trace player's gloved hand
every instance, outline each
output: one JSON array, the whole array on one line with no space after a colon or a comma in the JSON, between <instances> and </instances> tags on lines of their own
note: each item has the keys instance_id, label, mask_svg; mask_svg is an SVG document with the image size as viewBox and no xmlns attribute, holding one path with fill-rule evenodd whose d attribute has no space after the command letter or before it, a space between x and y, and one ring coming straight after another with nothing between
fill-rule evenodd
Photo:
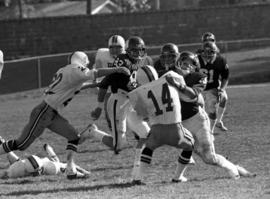
<instances>
[{"instance_id":1,"label":"player's gloved hand","mask_svg":"<svg viewBox=\"0 0 270 199\"><path fill-rule=\"evenodd\" d=\"M102 108L98 107L96 109L91 112L91 116L93 120L95 120L99 119L100 116L102 112Z\"/></svg>"},{"instance_id":2,"label":"player's gloved hand","mask_svg":"<svg viewBox=\"0 0 270 199\"><path fill-rule=\"evenodd\" d=\"M116 67L116 72L125 74L129 76L131 75L130 70L128 68L124 67L118 67L117 69Z\"/></svg>"}]
</instances>

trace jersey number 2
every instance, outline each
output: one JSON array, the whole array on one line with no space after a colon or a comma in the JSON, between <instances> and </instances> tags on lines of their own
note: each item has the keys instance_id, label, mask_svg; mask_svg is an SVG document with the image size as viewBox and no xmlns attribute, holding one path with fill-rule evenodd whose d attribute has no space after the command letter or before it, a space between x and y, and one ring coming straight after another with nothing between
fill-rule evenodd
<instances>
[{"instance_id":1,"label":"jersey number 2","mask_svg":"<svg viewBox=\"0 0 270 199\"><path fill-rule=\"evenodd\" d=\"M173 100L172 100L169 88L167 83L166 83L162 85L162 92L161 99L163 104L167 104L166 108L166 112L168 112L173 111L173 107L172 104ZM154 97L154 93L150 90L148 92L148 98L152 99L154 105L156 110L155 115L157 116L163 114L163 110L161 110L155 96Z\"/></svg>"}]
</instances>

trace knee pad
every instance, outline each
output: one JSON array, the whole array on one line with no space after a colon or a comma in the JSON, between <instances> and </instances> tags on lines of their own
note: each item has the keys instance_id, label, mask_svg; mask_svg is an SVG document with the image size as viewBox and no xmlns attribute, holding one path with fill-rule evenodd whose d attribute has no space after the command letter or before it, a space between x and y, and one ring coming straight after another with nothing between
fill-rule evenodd
<instances>
[{"instance_id":1,"label":"knee pad","mask_svg":"<svg viewBox=\"0 0 270 199\"><path fill-rule=\"evenodd\" d=\"M204 147L200 147L199 151L198 151L201 157L206 164L210 164L215 165L217 164L217 160L215 152L212 150L211 149L211 148L207 146L202 146Z\"/></svg>"}]
</instances>

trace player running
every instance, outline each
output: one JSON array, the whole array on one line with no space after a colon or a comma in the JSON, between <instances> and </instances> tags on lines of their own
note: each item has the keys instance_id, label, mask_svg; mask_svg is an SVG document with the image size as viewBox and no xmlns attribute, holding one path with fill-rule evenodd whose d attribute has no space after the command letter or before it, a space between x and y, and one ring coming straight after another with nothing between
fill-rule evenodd
<instances>
[{"instance_id":1,"label":"player running","mask_svg":"<svg viewBox=\"0 0 270 199\"><path fill-rule=\"evenodd\" d=\"M179 58L176 64L179 69L184 77L186 84L194 89L198 94L198 99L193 102L186 102L182 100L181 101L182 122L183 126L191 132L193 136L195 141L194 146L194 150L202 159L205 163L223 168L227 171L230 177L237 180L240 176L249 177L256 176L238 165L235 165L221 155L216 153L215 154L215 150L213 136L211 135L210 122L206 112L203 108L203 98L201 94L207 84L207 75L195 71L199 71L200 65L197 56L191 52L185 51L180 54ZM188 180L184 176L184 172L187 166L188 161L184 161L180 158L179 158L177 168L174 176L172 180L174 182L184 182ZM190 153L190 151L183 151L179 157L185 155L185 153Z\"/></svg>"},{"instance_id":2,"label":"player running","mask_svg":"<svg viewBox=\"0 0 270 199\"><path fill-rule=\"evenodd\" d=\"M153 65L153 61L150 57L146 55L146 51L145 44L141 37L133 36L127 40L125 48L126 48L126 52L118 55L115 60L113 64L113 67L124 67L128 68L133 71L136 71L140 66L149 65ZM98 106L91 114L92 118L95 120L99 119L100 116L102 112L102 108L104 105L105 98L107 91L110 86L106 83L102 82L99 85L98 102ZM110 130L112 128L111 124L111 120L108 122ZM109 113L105 113L106 115ZM108 80L103 80L106 81Z\"/></svg>"},{"instance_id":3,"label":"player running","mask_svg":"<svg viewBox=\"0 0 270 199\"><path fill-rule=\"evenodd\" d=\"M80 136L76 129L61 115L59 113L73 98L83 87L83 83L89 80L94 80L95 78L114 73L118 73L131 74L126 68L115 68L105 69L89 70L88 66L89 62L87 55L83 52L77 51L72 53L69 59L69 64L57 71L52 82L46 90L42 102L39 104L32 110L29 121L18 138L3 142L0 147L0 155L17 150L26 150L35 140L38 137L42 134L45 128L47 128L56 133L66 138L68 141L66 149L67 151L67 169L66 173L68 179L72 179L80 177L84 177L84 175L80 175L80 173L76 171L76 164L74 163L73 156L77 151L77 147L84 139L84 135Z\"/></svg>"},{"instance_id":4,"label":"player running","mask_svg":"<svg viewBox=\"0 0 270 199\"><path fill-rule=\"evenodd\" d=\"M108 48L99 48L96 54L95 61L93 68L108 68L113 67L113 64L116 57L120 54L125 53L125 41L123 37L119 35L114 35L109 38L108 43ZM98 119L102 112L103 108L105 112L105 116L108 126L111 126L109 118L107 112L107 101L111 93L106 90L102 89L98 89L98 99L97 97L98 104L97 106L91 113L92 118L96 120ZM103 78L99 78L93 83L97 83L96 87L98 84Z\"/></svg>"}]
</instances>

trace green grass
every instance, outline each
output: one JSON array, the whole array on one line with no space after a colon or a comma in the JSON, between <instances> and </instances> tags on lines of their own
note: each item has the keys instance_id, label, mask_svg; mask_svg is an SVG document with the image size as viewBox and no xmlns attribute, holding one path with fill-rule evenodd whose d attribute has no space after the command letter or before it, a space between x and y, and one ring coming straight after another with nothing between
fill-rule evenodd
<instances>
[{"instance_id":1,"label":"green grass","mask_svg":"<svg viewBox=\"0 0 270 199\"><path fill-rule=\"evenodd\" d=\"M145 177L146 186L131 186L130 181L130 174L133 162L135 140L131 136L127 137L131 144L118 155L115 155L104 146L96 141L90 141L80 146L78 155L76 159L81 166L92 171L90 179L69 181L63 176L49 176L31 177L19 179L0 180L0 198L102 198L182 198L189 199L203 198L207 199L226 198L248 199L261 198L270 198L270 158L269 154L270 148L270 117L269 113L270 101L270 85L261 87L247 88L228 88L228 94L230 99L224 120L229 129L229 133L220 132L216 137L215 144L217 152L229 157L230 160L245 167L253 172L257 172L257 177L252 179L245 178L235 181L228 178L226 172L218 168L206 165L195 154L196 165L188 169L187 176L190 181L186 183L175 184L169 183L176 165L178 151L170 147L163 147L155 151L150 173ZM41 90L0 96L0 122L1 135L7 139L19 136L21 130L27 121L31 110L41 99ZM91 90L80 94L72 101L63 114L72 124L80 130L91 122L89 113L96 105L96 97ZM65 150L66 140L46 130L43 135L24 152L17 152L21 155L33 154L44 155L42 145L47 142L54 147L61 160L65 161ZM7 163L5 156L0 156L0 168L6 167ZM101 129L108 130L103 119L97 122ZM254 59L243 52L243 60L250 58L250 66Z\"/></svg>"}]
</instances>

